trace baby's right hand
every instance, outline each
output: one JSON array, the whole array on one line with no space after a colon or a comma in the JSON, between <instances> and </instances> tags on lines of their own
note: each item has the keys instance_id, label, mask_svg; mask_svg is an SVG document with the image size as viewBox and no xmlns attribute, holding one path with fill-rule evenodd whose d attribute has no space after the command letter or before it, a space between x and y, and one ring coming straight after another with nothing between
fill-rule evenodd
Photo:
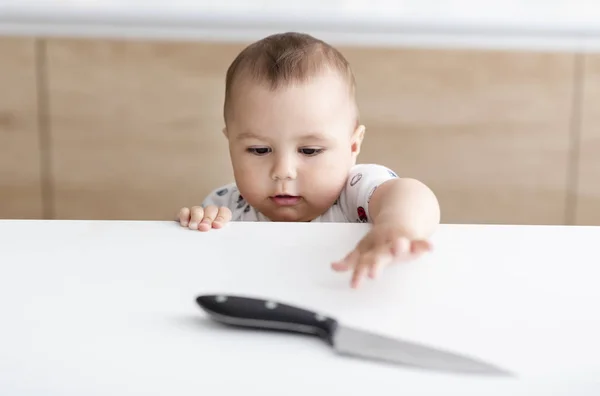
<instances>
[{"instance_id":1,"label":"baby's right hand","mask_svg":"<svg viewBox=\"0 0 600 396\"><path fill-rule=\"evenodd\" d=\"M229 208L225 207L219 207L212 205L210 205L205 208L199 206L195 206L190 209L185 207L180 210L178 219L181 226L188 227L192 230L207 231L213 228L221 228L228 222L231 220L232 214Z\"/></svg>"}]
</instances>

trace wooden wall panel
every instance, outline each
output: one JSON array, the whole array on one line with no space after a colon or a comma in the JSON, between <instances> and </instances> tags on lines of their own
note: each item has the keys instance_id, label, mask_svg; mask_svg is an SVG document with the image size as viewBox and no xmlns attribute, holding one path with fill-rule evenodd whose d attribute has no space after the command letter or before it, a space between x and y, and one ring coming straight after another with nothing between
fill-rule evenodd
<instances>
[{"instance_id":1,"label":"wooden wall panel","mask_svg":"<svg viewBox=\"0 0 600 396\"><path fill-rule=\"evenodd\" d=\"M395 169L399 174L419 178L432 187L441 201L443 222L467 223L561 224L565 222L574 64L574 55L518 52L450 50L395 50L377 49L363 50L342 48L355 69L360 104L367 131L360 162L381 162Z\"/></svg>"},{"instance_id":2,"label":"wooden wall panel","mask_svg":"<svg viewBox=\"0 0 600 396\"><path fill-rule=\"evenodd\" d=\"M93 40L73 40L50 40L48 44L48 70L51 99L50 113L52 130L56 205L56 217L74 219L172 219L180 207L198 204L211 189L232 180L226 141L222 133L222 104L224 93L224 77L226 68L241 47L193 43Z\"/></svg>"},{"instance_id":3,"label":"wooden wall panel","mask_svg":"<svg viewBox=\"0 0 600 396\"><path fill-rule=\"evenodd\" d=\"M340 48L351 62L357 76L359 101L367 135L360 161L384 163L403 175L417 177L430 185L441 199L443 222L476 223L564 224L566 213L574 64L574 55L564 54L488 51L362 48ZM57 218L170 219L180 206L197 204L211 188L232 180L226 143L221 134L224 72L242 45L102 40L50 40L48 46L48 71L51 100L50 110L52 131L56 208Z\"/></svg>"},{"instance_id":4,"label":"wooden wall panel","mask_svg":"<svg viewBox=\"0 0 600 396\"><path fill-rule=\"evenodd\" d=\"M579 168L576 200L577 204L576 215L576 223L580 225L600 225L600 54L590 54L585 56L583 76L581 127L579 146Z\"/></svg>"},{"instance_id":5,"label":"wooden wall panel","mask_svg":"<svg viewBox=\"0 0 600 396\"><path fill-rule=\"evenodd\" d=\"M29 38L0 37L0 218L34 219L43 217L40 160L40 135L38 129L38 118L36 76L35 41Z\"/></svg>"}]
</instances>

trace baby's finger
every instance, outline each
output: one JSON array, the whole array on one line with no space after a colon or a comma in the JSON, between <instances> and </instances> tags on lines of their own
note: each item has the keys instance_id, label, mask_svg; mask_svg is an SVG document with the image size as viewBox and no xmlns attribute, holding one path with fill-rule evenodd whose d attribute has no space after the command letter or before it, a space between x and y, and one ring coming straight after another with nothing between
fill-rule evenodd
<instances>
[{"instance_id":1,"label":"baby's finger","mask_svg":"<svg viewBox=\"0 0 600 396\"><path fill-rule=\"evenodd\" d=\"M400 237L393 243L392 248L392 254L396 257L401 257L407 255L411 252L411 241L408 239L404 237Z\"/></svg>"},{"instance_id":2,"label":"baby's finger","mask_svg":"<svg viewBox=\"0 0 600 396\"><path fill-rule=\"evenodd\" d=\"M361 261L354 269L353 274L351 280L351 287L353 288L357 288L359 287L362 280L367 273L370 266L369 262L365 260L361 260Z\"/></svg>"},{"instance_id":3,"label":"baby's finger","mask_svg":"<svg viewBox=\"0 0 600 396\"><path fill-rule=\"evenodd\" d=\"M204 209L204 215L198 227L199 231L207 231L211 229L214 220L217 216L218 212L218 207L214 205L210 205L205 208Z\"/></svg>"},{"instance_id":4,"label":"baby's finger","mask_svg":"<svg viewBox=\"0 0 600 396\"><path fill-rule=\"evenodd\" d=\"M358 288L364 276L370 272L370 268L376 265L381 255L381 249L376 250L371 250L361 255L355 268L352 276L351 283L351 288Z\"/></svg>"},{"instance_id":5,"label":"baby's finger","mask_svg":"<svg viewBox=\"0 0 600 396\"><path fill-rule=\"evenodd\" d=\"M369 266L369 269L368 274L369 278L374 279L378 278L383 269L388 263L390 261L389 259L382 256L381 257Z\"/></svg>"},{"instance_id":6,"label":"baby's finger","mask_svg":"<svg viewBox=\"0 0 600 396\"><path fill-rule=\"evenodd\" d=\"M190 220L190 209L186 207L185 207L180 210L180 211L178 215L178 219L180 223L181 226L186 227L187 227Z\"/></svg>"},{"instance_id":7,"label":"baby's finger","mask_svg":"<svg viewBox=\"0 0 600 396\"><path fill-rule=\"evenodd\" d=\"M342 259L331 264L332 268L336 271L341 272L346 271L356 266L356 263L360 255L359 255L359 250L355 249L349 253Z\"/></svg>"},{"instance_id":8,"label":"baby's finger","mask_svg":"<svg viewBox=\"0 0 600 396\"><path fill-rule=\"evenodd\" d=\"M384 267L391 263L395 257L389 251L384 245L379 250L373 253L373 257L369 265L368 270L368 274L369 278L374 279L378 278L380 274Z\"/></svg>"},{"instance_id":9,"label":"baby's finger","mask_svg":"<svg viewBox=\"0 0 600 396\"><path fill-rule=\"evenodd\" d=\"M425 252L430 251L432 250L432 246L430 242L425 240L417 240L412 243L411 249L411 253L416 254L422 253Z\"/></svg>"},{"instance_id":10,"label":"baby's finger","mask_svg":"<svg viewBox=\"0 0 600 396\"><path fill-rule=\"evenodd\" d=\"M213 223L213 227L216 228L220 228L226 223L230 221L232 216L232 213L230 209L226 207L220 207Z\"/></svg>"},{"instance_id":11,"label":"baby's finger","mask_svg":"<svg viewBox=\"0 0 600 396\"><path fill-rule=\"evenodd\" d=\"M204 215L204 209L200 206L195 206L191 208L191 213L190 217L189 228L192 229L197 230L198 226Z\"/></svg>"}]
</instances>

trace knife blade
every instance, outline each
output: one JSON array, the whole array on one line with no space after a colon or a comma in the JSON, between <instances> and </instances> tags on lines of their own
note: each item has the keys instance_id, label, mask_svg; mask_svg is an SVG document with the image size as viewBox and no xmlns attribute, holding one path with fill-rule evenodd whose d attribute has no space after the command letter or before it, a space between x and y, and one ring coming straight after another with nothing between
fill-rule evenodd
<instances>
[{"instance_id":1,"label":"knife blade","mask_svg":"<svg viewBox=\"0 0 600 396\"><path fill-rule=\"evenodd\" d=\"M347 326L332 317L320 314L312 310L275 301L245 296L211 294L198 296L195 301L213 320L227 325L306 334L317 336L323 340L339 354L378 361L435 370L474 374L501 375L511 375L507 370L475 358L403 340L388 337Z\"/></svg>"}]
</instances>

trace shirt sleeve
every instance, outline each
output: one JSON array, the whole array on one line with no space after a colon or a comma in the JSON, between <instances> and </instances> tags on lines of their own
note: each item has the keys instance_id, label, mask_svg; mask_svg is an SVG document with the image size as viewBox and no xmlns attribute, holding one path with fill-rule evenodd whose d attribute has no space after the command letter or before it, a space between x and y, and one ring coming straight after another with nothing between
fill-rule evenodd
<instances>
[{"instance_id":1,"label":"shirt sleeve","mask_svg":"<svg viewBox=\"0 0 600 396\"><path fill-rule=\"evenodd\" d=\"M239 195L239 193L234 183L232 183L220 187L210 192L205 198L202 203L202 208L211 205L215 205L218 207L228 207L232 212L236 207L236 200Z\"/></svg>"},{"instance_id":2,"label":"shirt sleeve","mask_svg":"<svg viewBox=\"0 0 600 396\"><path fill-rule=\"evenodd\" d=\"M372 221L369 211L369 203L373 194L378 187L385 182L398 177L396 173L390 169L384 166L375 164L358 164L352 168L345 186L341 193L339 203L344 214L350 221L367 223Z\"/></svg>"},{"instance_id":3,"label":"shirt sleeve","mask_svg":"<svg viewBox=\"0 0 600 396\"><path fill-rule=\"evenodd\" d=\"M209 205L215 205L218 207L225 207L229 208L232 214L231 221L264 221L256 210L249 205L240 193L235 183L231 183L220 187L214 190L206 197L202 203L203 208Z\"/></svg>"}]
</instances>

